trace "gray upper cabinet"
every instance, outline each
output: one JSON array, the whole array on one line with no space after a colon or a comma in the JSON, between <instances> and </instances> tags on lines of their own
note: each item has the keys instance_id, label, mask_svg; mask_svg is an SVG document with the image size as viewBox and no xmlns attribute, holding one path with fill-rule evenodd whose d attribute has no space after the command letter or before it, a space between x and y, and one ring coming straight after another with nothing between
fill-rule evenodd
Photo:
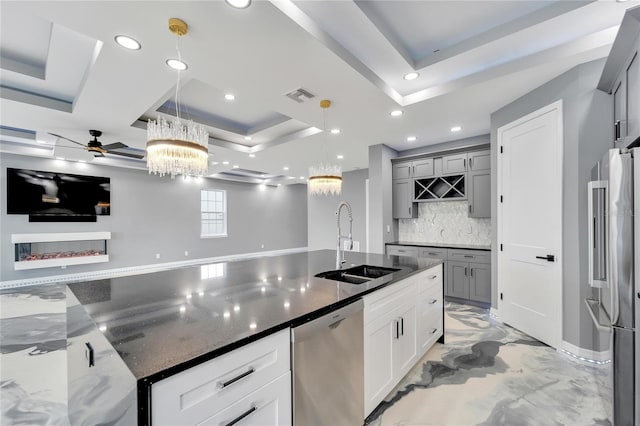
<instances>
[{"instance_id":1,"label":"gray upper cabinet","mask_svg":"<svg viewBox=\"0 0 640 426\"><path fill-rule=\"evenodd\" d=\"M485 170L490 170L490 150L483 150L485 151L469 152L468 155L468 169L471 173L471 171Z\"/></svg>"},{"instance_id":2,"label":"gray upper cabinet","mask_svg":"<svg viewBox=\"0 0 640 426\"><path fill-rule=\"evenodd\" d=\"M413 179L395 179L393 182L392 194L393 202L392 214L395 219L413 218L417 217L417 208L413 203Z\"/></svg>"},{"instance_id":3,"label":"gray upper cabinet","mask_svg":"<svg viewBox=\"0 0 640 426\"><path fill-rule=\"evenodd\" d=\"M478 171L472 171L468 173L467 182L468 209L468 217L479 218L487 218L491 217L490 190L490 170L480 170Z\"/></svg>"},{"instance_id":4,"label":"gray upper cabinet","mask_svg":"<svg viewBox=\"0 0 640 426\"><path fill-rule=\"evenodd\" d=\"M402 163L397 163L393 164L392 173L392 177L395 181L395 179L407 179L411 177L412 166L413 162L406 162Z\"/></svg>"},{"instance_id":5,"label":"gray upper cabinet","mask_svg":"<svg viewBox=\"0 0 640 426\"><path fill-rule=\"evenodd\" d=\"M425 177L430 177L434 175L434 163L433 158L426 158L420 160L398 163L393 164L392 177L394 179L420 178Z\"/></svg>"},{"instance_id":6,"label":"gray upper cabinet","mask_svg":"<svg viewBox=\"0 0 640 426\"><path fill-rule=\"evenodd\" d=\"M640 137L640 58L638 54L640 50L640 8L636 7L627 10L621 24L612 48L606 62L597 88L613 95L613 119L612 128L614 147L626 147Z\"/></svg>"},{"instance_id":7,"label":"gray upper cabinet","mask_svg":"<svg viewBox=\"0 0 640 426\"><path fill-rule=\"evenodd\" d=\"M413 162L413 177L415 178L432 177L434 174L434 162L433 158L428 158Z\"/></svg>"},{"instance_id":8,"label":"gray upper cabinet","mask_svg":"<svg viewBox=\"0 0 640 426\"><path fill-rule=\"evenodd\" d=\"M458 174L463 173L467 171L467 153L465 153L450 155L442 157L442 171L443 175L454 174Z\"/></svg>"}]
</instances>

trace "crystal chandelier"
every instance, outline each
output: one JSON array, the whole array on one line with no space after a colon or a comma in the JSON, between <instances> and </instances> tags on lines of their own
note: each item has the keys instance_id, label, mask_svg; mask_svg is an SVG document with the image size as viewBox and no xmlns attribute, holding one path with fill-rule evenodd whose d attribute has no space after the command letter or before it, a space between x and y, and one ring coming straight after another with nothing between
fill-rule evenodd
<instances>
[{"instance_id":1,"label":"crystal chandelier","mask_svg":"<svg viewBox=\"0 0 640 426\"><path fill-rule=\"evenodd\" d=\"M172 178L178 175L190 176L188 175L201 176L206 174L208 165L208 143L209 135L203 126L188 120L185 124L181 121L179 99L180 70L178 70L175 99L176 116L171 122L160 115L156 121L149 119L147 127L147 165L149 172L163 176L169 174ZM187 23L176 18L170 18L169 23L169 30L178 37L187 34ZM178 61L181 62L180 52L178 49Z\"/></svg>"},{"instance_id":2,"label":"crystal chandelier","mask_svg":"<svg viewBox=\"0 0 640 426\"><path fill-rule=\"evenodd\" d=\"M310 166L309 171L308 187L311 195L323 195L327 196L334 195L340 195L342 186L342 169L340 165L336 164L331 164L327 158L326 162L322 162L317 166ZM328 109L331 105L330 100L321 100L320 105L324 112L325 146L326 144L327 119ZM325 147L325 158L326 156L326 145Z\"/></svg>"}]
</instances>

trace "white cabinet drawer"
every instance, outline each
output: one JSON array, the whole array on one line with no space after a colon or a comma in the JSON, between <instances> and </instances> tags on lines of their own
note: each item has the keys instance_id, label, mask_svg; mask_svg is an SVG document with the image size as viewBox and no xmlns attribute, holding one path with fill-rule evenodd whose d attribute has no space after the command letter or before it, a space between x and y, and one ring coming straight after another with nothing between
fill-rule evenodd
<instances>
[{"instance_id":1,"label":"white cabinet drawer","mask_svg":"<svg viewBox=\"0 0 640 426\"><path fill-rule=\"evenodd\" d=\"M250 426L288 426L292 425L291 392L291 373L287 372L279 378L241 399L197 425L200 426L222 426L227 425Z\"/></svg>"},{"instance_id":2,"label":"white cabinet drawer","mask_svg":"<svg viewBox=\"0 0 640 426\"><path fill-rule=\"evenodd\" d=\"M420 273L420 282L418 286L418 291L421 293L429 291L434 291L434 288L441 290L443 283L443 269L442 264Z\"/></svg>"},{"instance_id":3,"label":"white cabinet drawer","mask_svg":"<svg viewBox=\"0 0 640 426\"><path fill-rule=\"evenodd\" d=\"M411 276L397 283L392 284L387 287L370 294L363 297L364 305L364 323L367 324L373 320L382 318L387 314L405 303L414 299L417 289L417 284L419 281L419 276Z\"/></svg>"},{"instance_id":4,"label":"white cabinet drawer","mask_svg":"<svg viewBox=\"0 0 640 426\"><path fill-rule=\"evenodd\" d=\"M153 425L195 425L257 389L279 377L290 370L290 330L286 329L172 376L153 384L151 389L152 409Z\"/></svg>"}]
</instances>

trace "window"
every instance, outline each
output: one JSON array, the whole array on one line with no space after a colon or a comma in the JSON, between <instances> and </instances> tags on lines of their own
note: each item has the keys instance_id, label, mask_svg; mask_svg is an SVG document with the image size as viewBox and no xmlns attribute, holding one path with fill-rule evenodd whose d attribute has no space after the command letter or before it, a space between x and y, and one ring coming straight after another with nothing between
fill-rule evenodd
<instances>
[{"instance_id":1,"label":"window","mask_svg":"<svg viewBox=\"0 0 640 426\"><path fill-rule=\"evenodd\" d=\"M226 208L226 191L222 190L201 190L201 237L227 237Z\"/></svg>"}]
</instances>

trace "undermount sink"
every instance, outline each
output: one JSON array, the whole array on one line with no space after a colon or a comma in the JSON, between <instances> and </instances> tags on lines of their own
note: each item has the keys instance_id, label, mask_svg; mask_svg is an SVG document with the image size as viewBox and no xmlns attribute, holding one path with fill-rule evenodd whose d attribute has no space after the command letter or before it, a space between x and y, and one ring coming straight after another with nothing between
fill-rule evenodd
<instances>
[{"instance_id":1,"label":"undermount sink","mask_svg":"<svg viewBox=\"0 0 640 426\"><path fill-rule=\"evenodd\" d=\"M361 265L343 270L335 270L323 272L315 275L315 277L338 281L346 282L352 284L362 284L387 275L400 270L400 269L382 267L366 265Z\"/></svg>"}]
</instances>

